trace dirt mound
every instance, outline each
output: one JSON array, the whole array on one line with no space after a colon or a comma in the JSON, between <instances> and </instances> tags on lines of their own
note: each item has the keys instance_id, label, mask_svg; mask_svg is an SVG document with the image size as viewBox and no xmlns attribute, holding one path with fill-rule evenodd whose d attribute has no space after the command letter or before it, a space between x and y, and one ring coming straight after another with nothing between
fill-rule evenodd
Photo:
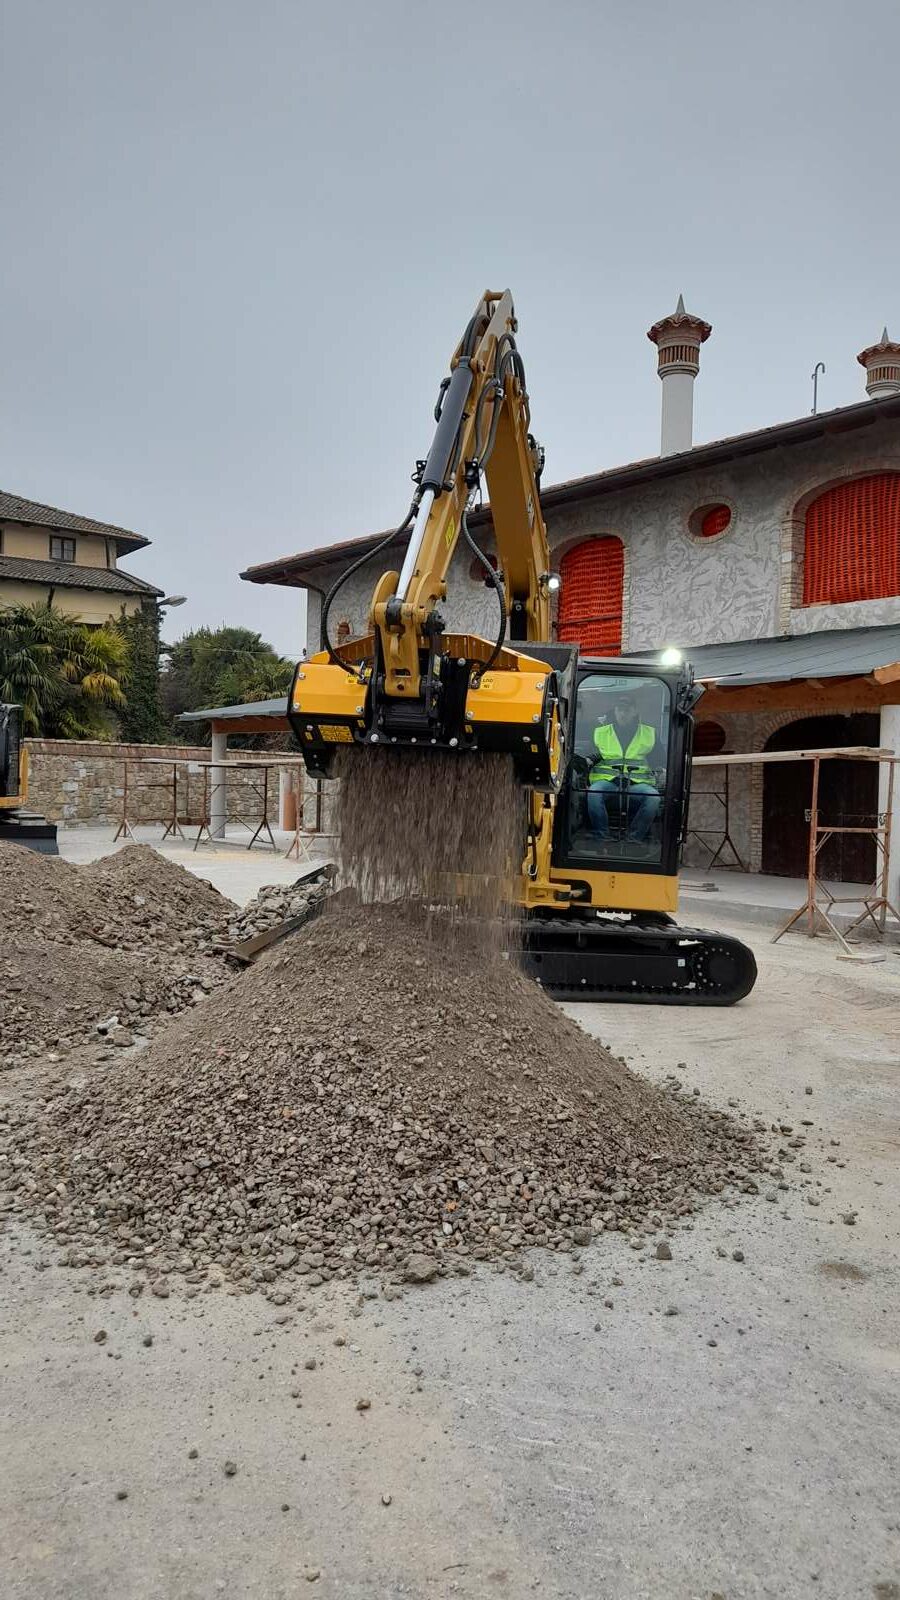
<instances>
[{"instance_id":1,"label":"dirt mound","mask_svg":"<svg viewBox=\"0 0 900 1600\"><path fill-rule=\"evenodd\" d=\"M81 891L86 894L101 915L100 932L110 931L121 947L144 947L148 941L169 947L192 943L194 949L204 934L217 937L238 908L210 884L144 844L129 844L121 851L83 867L76 873Z\"/></svg>"},{"instance_id":2,"label":"dirt mound","mask_svg":"<svg viewBox=\"0 0 900 1600\"><path fill-rule=\"evenodd\" d=\"M52 942L67 942L72 936L73 921L89 912L91 921L94 908L79 898L78 869L60 858L47 856L15 844L0 842L0 937L5 941L35 935Z\"/></svg>"},{"instance_id":3,"label":"dirt mound","mask_svg":"<svg viewBox=\"0 0 900 1600\"><path fill-rule=\"evenodd\" d=\"M95 1025L114 1014L122 1027L114 1042L126 1044L136 1023L143 1029L154 1016L178 1011L224 979L224 966L212 947L236 908L207 884L145 846L128 846L119 854L82 869L13 844L0 844L0 990L5 1000L0 1010L0 1069L50 1049L64 1050L92 1035Z\"/></svg>"},{"instance_id":4,"label":"dirt mound","mask_svg":"<svg viewBox=\"0 0 900 1600\"><path fill-rule=\"evenodd\" d=\"M357 907L328 911L134 1057L122 1058L83 1087L66 1089L37 1112L14 1112L4 1132L13 1158L14 1205L43 1217L75 1265L98 1257L148 1269L162 1293L170 1271L184 1272L193 1285L226 1274L248 1289L304 1273L314 1281L369 1266L427 1276L477 1258L502 1255L515 1264L528 1244L570 1249L608 1228L651 1230L692 1209L699 1196L745 1180L760 1161L752 1136L721 1114L679 1101L635 1076L578 1028L507 961L440 936L404 911Z\"/></svg>"}]
</instances>

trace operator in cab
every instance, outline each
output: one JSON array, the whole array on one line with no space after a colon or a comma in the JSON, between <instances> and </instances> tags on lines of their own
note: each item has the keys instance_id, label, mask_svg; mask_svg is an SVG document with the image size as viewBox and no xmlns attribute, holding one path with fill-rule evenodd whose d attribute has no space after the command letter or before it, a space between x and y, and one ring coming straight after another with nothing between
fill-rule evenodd
<instances>
[{"instance_id":1,"label":"operator in cab","mask_svg":"<svg viewBox=\"0 0 900 1600\"><path fill-rule=\"evenodd\" d=\"M587 802L589 821L599 839L607 839L610 833L609 812L610 802L620 810L625 838L638 842L647 842L660 811L662 803L650 759L657 742L657 729L642 721L636 696L625 689L615 694L611 717L595 726L593 740L597 755L590 769Z\"/></svg>"}]
</instances>

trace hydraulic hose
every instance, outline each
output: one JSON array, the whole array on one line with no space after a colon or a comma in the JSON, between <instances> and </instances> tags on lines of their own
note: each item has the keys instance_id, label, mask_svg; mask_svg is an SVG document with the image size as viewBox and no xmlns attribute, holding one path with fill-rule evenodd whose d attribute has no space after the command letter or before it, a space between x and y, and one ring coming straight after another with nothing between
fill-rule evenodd
<instances>
[{"instance_id":1,"label":"hydraulic hose","mask_svg":"<svg viewBox=\"0 0 900 1600\"><path fill-rule=\"evenodd\" d=\"M323 607L321 625L321 639L331 662L339 666L351 676L357 676L356 668L342 659L333 648L328 632L328 618L333 603L337 595L346 582L369 561L374 558L405 531L415 517L419 499L415 497L404 520L397 528L392 530L372 549L356 560L337 580L326 597Z\"/></svg>"},{"instance_id":2,"label":"hydraulic hose","mask_svg":"<svg viewBox=\"0 0 900 1600\"><path fill-rule=\"evenodd\" d=\"M461 515L461 531L470 549L483 568L497 595L500 608L500 624L496 641L488 661L477 671L480 679L493 665L503 648L507 623L507 610L504 590L499 575L472 536L468 523L468 507Z\"/></svg>"}]
</instances>

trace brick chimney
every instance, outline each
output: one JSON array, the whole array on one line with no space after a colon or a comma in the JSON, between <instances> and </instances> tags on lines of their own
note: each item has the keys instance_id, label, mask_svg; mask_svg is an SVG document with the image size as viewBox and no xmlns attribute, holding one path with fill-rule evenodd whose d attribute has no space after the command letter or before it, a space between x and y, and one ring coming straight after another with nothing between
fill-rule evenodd
<instances>
[{"instance_id":1,"label":"brick chimney","mask_svg":"<svg viewBox=\"0 0 900 1600\"><path fill-rule=\"evenodd\" d=\"M857 360L866 369L866 391L871 398L900 393L900 343L891 340L886 325L879 342L865 349L858 355Z\"/></svg>"},{"instance_id":2,"label":"brick chimney","mask_svg":"<svg viewBox=\"0 0 900 1600\"><path fill-rule=\"evenodd\" d=\"M693 407L693 385L699 370L700 347L708 338L712 330L711 324L685 310L683 298L680 294L675 311L657 322L648 330L647 337L658 347L658 374L662 383L661 434L660 452L663 456L688 450L692 447Z\"/></svg>"}]
</instances>

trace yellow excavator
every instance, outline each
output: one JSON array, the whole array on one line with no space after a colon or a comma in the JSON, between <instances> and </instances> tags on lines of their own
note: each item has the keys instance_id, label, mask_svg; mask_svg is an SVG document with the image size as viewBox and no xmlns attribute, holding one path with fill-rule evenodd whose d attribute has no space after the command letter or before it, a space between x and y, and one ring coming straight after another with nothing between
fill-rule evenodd
<instances>
[{"instance_id":1,"label":"yellow excavator","mask_svg":"<svg viewBox=\"0 0 900 1600\"><path fill-rule=\"evenodd\" d=\"M25 809L28 796L28 752L21 735L21 707L0 702L0 843L13 842L46 854L58 855L56 825L45 818Z\"/></svg>"},{"instance_id":2,"label":"yellow excavator","mask_svg":"<svg viewBox=\"0 0 900 1600\"><path fill-rule=\"evenodd\" d=\"M453 356L435 408L436 427L428 457L416 464L413 500L402 524L343 574L324 601L321 651L296 668L287 711L310 774L331 776L338 752L353 748L359 760L378 745L509 755L528 799L522 866L514 894L524 913L525 966L553 997L728 1006L748 994L757 976L753 954L735 938L677 926L678 871L687 816L694 706L702 693L689 667L633 658L581 656L574 645L551 642L552 595L560 583L552 572L539 494L543 455L530 430L530 410L512 297L508 291L483 295ZM446 632L441 612L451 560L462 538L497 594L498 626L494 641ZM329 635L328 618L339 590L354 573L404 534L408 535L401 571L385 571L374 586L366 635L335 645ZM499 567L479 548L467 520L485 478Z\"/></svg>"}]
</instances>

